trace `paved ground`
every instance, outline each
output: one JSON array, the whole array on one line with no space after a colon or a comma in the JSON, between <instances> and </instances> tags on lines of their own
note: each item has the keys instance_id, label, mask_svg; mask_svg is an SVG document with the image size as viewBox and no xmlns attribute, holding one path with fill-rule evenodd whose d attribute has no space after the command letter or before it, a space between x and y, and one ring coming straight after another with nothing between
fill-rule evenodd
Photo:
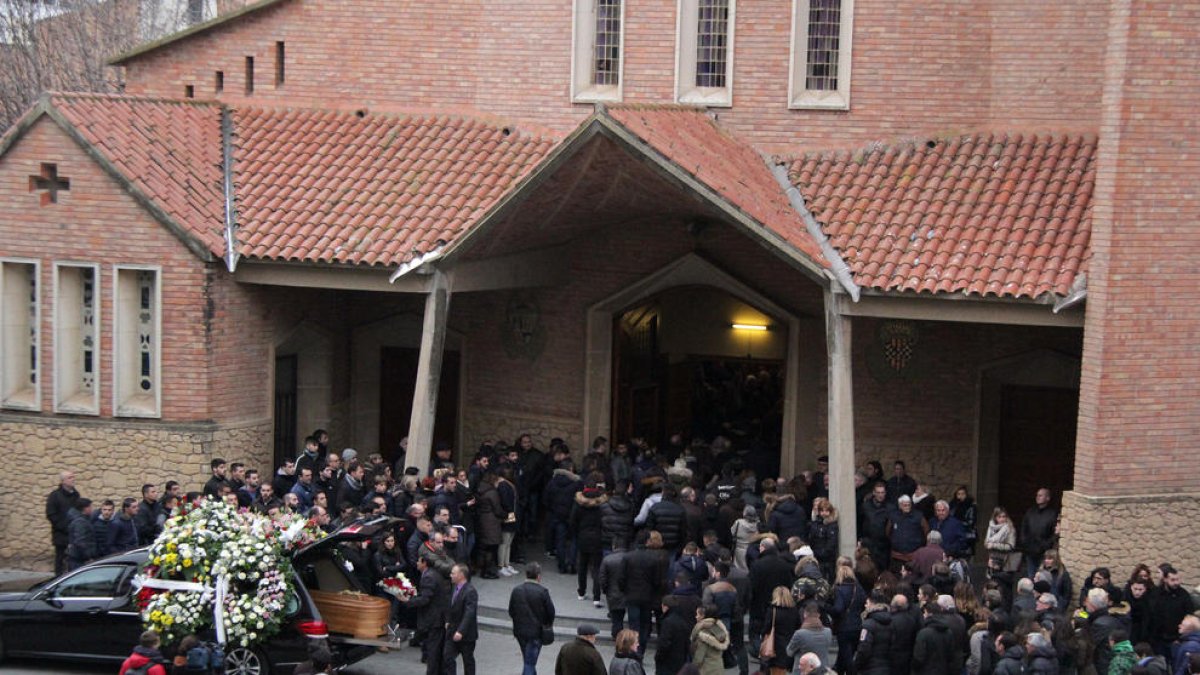
<instances>
[{"instance_id":1,"label":"paved ground","mask_svg":"<svg viewBox=\"0 0 1200 675\"><path fill-rule=\"evenodd\" d=\"M588 600L578 601L576 593L576 575L559 575L553 559L543 561L543 583L549 590L561 620L556 624L560 632L570 632L582 621L593 623L605 636L610 630L606 610L593 608L590 598L591 585L589 579ZM515 675L521 672L522 664L515 640L508 634L483 629L476 651L478 671L484 675ZM385 654L377 654L343 671L349 675L424 675L425 666L419 663L419 650L408 648ZM110 675L116 670L109 666L80 665L60 662L39 662L27 660L13 660L0 665L0 673L16 675L46 674L51 673L66 675ZM477 579L473 581L480 593L481 617L497 617L496 623L503 621L512 588L525 579L522 575L494 580ZM554 644L544 649L539 660L538 672L552 673L558 652L569 637L560 637ZM613 657L612 643L600 643L598 647L606 663ZM0 570L0 583L9 578L23 579L22 574ZM645 661L647 673L654 673L652 647ZM736 668L726 672L732 675L737 673Z\"/></svg>"}]
</instances>

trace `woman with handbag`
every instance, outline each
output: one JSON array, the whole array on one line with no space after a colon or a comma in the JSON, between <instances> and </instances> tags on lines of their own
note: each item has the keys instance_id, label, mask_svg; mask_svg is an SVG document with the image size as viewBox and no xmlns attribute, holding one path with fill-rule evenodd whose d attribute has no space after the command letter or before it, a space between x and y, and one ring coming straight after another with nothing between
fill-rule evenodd
<instances>
[{"instance_id":1,"label":"woman with handbag","mask_svg":"<svg viewBox=\"0 0 1200 675\"><path fill-rule=\"evenodd\" d=\"M499 575L504 576L512 576L520 573L511 566L511 555L514 539L518 530L517 509L519 501L518 491L513 479L511 467L503 467L498 472L500 477L496 485L504 515L501 525L501 540L498 551Z\"/></svg>"},{"instance_id":2,"label":"woman with handbag","mask_svg":"<svg viewBox=\"0 0 1200 675\"><path fill-rule=\"evenodd\" d=\"M760 666L771 675L787 675L793 668L793 658L787 655L786 647L799 625L799 617L790 588L779 586L773 590L771 603L768 608L769 629L762 639L759 651Z\"/></svg>"}]
</instances>

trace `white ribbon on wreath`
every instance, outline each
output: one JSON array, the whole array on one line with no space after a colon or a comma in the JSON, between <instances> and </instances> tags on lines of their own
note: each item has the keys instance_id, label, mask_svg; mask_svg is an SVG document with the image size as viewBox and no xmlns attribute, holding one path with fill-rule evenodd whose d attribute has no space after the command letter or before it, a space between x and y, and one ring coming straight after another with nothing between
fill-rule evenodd
<instances>
[{"instance_id":1,"label":"white ribbon on wreath","mask_svg":"<svg viewBox=\"0 0 1200 675\"><path fill-rule=\"evenodd\" d=\"M226 643L224 607L225 598L228 591L228 581L224 575L219 575L214 585L209 586L196 582L190 582L142 577L135 580L134 585L137 589L145 588L168 591L197 592L201 593L203 601L214 600L214 620L217 642L224 647Z\"/></svg>"}]
</instances>

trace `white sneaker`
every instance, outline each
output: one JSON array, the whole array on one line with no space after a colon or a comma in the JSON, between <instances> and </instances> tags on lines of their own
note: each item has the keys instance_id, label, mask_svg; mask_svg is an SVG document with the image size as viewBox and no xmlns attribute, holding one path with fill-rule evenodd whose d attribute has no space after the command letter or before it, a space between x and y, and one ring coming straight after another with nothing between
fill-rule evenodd
<instances>
[{"instance_id":1,"label":"white sneaker","mask_svg":"<svg viewBox=\"0 0 1200 675\"><path fill-rule=\"evenodd\" d=\"M510 575L517 575L520 573L517 569L510 565L505 568L509 571Z\"/></svg>"},{"instance_id":2,"label":"white sneaker","mask_svg":"<svg viewBox=\"0 0 1200 675\"><path fill-rule=\"evenodd\" d=\"M501 576L506 577L510 577L515 573L506 567L505 568L501 568L498 572Z\"/></svg>"},{"instance_id":3,"label":"white sneaker","mask_svg":"<svg viewBox=\"0 0 1200 675\"><path fill-rule=\"evenodd\" d=\"M585 601L586 600L586 596L584 595L578 595L577 598L577 600L581 601Z\"/></svg>"},{"instance_id":4,"label":"white sneaker","mask_svg":"<svg viewBox=\"0 0 1200 675\"><path fill-rule=\"evenodd\" d=\"M596 608L601 608L603 607L603 603L599 600L595 600L594 602L593 600L593 606Z\"/></svg>"}]
</instances>

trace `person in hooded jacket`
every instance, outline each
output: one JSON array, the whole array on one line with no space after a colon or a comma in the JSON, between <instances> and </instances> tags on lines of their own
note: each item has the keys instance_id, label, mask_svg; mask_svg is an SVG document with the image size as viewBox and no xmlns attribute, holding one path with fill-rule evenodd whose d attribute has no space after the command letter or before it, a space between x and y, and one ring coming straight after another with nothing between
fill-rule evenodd
<instances>
[{"instance_id":1,"label":"person in hooded jacket","mask_svg":"<svg viewBox=\"0 0 1200 675\"><path fill-rule=\"evenodd\" d=\"M554 471L544 491L543 496L548 512L548 532L552 545L548 543L558 564L559 573L571 573L575 568L575 554L573 541L570 537L569 530L570 515L575 495L579 490L580 477L573 472L570 460L564 459Z\"/></svg>"},{"instance_id":2,"label":"person in hooded jacket","mask_svg":"<svg viewBox=\"0 0 1200 675\"><path fill-rule=\"evenodd\" d=\"M1025 652L1013 633L1006 631L995 638L995 649L999 656L992 675L1021 675L1024 671L1024 660Z\"/></svg>"},{"instance_id":3,"label":"person in hooded jacket","mask_svg":"<svg viewBox=\"0 0 1200 675\"><path fill-rule=\"evenodd\" d=\"M837 639L838 655L834 668L835 672L850 673L856 655L856 650L863 627L863 613L867 598L867 594L859 584L854 574L851 559L842 556L838 560L832 601L828 610L834 621L834 633ZM888 623L890 628L890 617Z\"/></svg>"},{"instance_id":4,"label":"person in hooded jacket","mask_svg":"<svg viewBox=\"0 0 1200 675\"><path fill-rule=\"evenodd\" d=\"M923 612L925 620L924 626L918 631L914 645L912 661L912 675L956 675L960 672L964 662L962 646L956 644L949 625L948 616L933 603L927 603Z\"/></svg>"},{"instance_id":5,"label":"person in hooded jacket","mask_svg":"<svg viewBox=\"0 0 1200 675\"><path fill-rule=\"evenodd\" d=\"M632 492L632 484L627 480L617 480L614 490L607 501L601 507L601 529L603 546L605 550L611 550L618 546L627 550L632 545L633 521L636 514L630 496Z\"/></svg>"},{"instance_id":6,"label":"person in hooded jacket","mask_svg":"<svg viewBox=\"0 0 1200 675\"><path fill-rule=\"evenodd\" d=\"M807 541L809 536L809 514L800 506L794 493L786 492L780 495L776 501L768 520L767 529L779 536L781 541L786 541L793 536L797 536Z\"/></svg>"},{"instance_id":7,"label":"person in hooded jacket","mask_svg":"<svg viewBox=\"0 0 1200 675\"><path fill-rule=\"evenodd\" d=\"M892 625L892 616L889 610L888 599L882 591L876 590L871 595L865 606L866 618L862 622L861 638L853 655L853 666L859 675L890 675L894 633ZM839 661L842 661L841 652L842 648L839 639ZM839 670L836 666L834 671L849 672L848 670Z\"/></svg>"},{"instance_id":8,"label":"person in hooded jacket","mask_svg":"<svg viewBox=\"0 0 1200 675\"><path fill-rule=\"evenodd\" d=\"M687 575L692 583L698 588L704 584L709 578L709 567L701 555L698 546L693 542L688 542L684 547L680 556L670 566L668 573L668 579L675 579L682 573Z\"/></svg>"},{"instance_id":9,"label":"person in hooded jacket","mask_svg":"<svg viewBox=\"0 0 1200 675\"><path fill-rule=\"evenodd\" d=\"M719 619L717 606L707 605L696 609L696 623L690 634L690 643L692 655L692 663L697 666L701 675L724 675L725 670L723 656L724 652L730 647L730 636L726 625Z\"/></svg>"},{"instance_id":10,"label":"person in hooded jacket","mask_svg":"<svg viewBox=\"0 0 1200 675\"><path fill-rule=\"evenodd\" d=\"M168 675L165 658L159 650L160 640L158 633L152 630L147 630L141 634L138 645L134 649L131 655L125 659L120 668L119 675L124 675L131 669L143 668L148 664L153 663L147 671L147 675Z\"/></svg>"},{"instance_id":11,"label":"person in hooded jacket","mask_svg":"<svg viewBox=\"0 0 1200 675\"><path fill-rule=\"evenodd\" d=\"M1171 675L1170 669L1165 658L1155 653L1152 645L1147 642L1140 642L1133 647L1138 658L1136 665L1148 671L1149 675Z\"/></svg>"},{"instance_id":12,"label":"person in hooded jacket","mask_svg":"<svg viewBox=\"0 0 1200 675\"><path fill-rule=\"evenodd\" d=\"M570 534L575 538L577 553L577 585L579 600L586 597L588 575L591 574L593 605L600 607L601 588L599 582L599 570L604 546L602 536L602 517L601 508L609 499L605 493L601 475L594 471L587 479L582 490L576 493L570 515Z\"/></svg>"}]
</instances>

